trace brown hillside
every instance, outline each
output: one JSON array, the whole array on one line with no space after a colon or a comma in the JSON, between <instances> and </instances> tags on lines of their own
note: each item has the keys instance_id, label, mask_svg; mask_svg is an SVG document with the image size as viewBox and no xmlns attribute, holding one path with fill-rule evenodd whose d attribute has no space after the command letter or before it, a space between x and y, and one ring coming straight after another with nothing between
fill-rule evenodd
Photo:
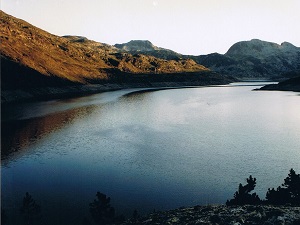
<instances>
[{"instance_id":1,"label":"brown hillside","mask_svg":"<svg viewBox=\"0 0 300 225\"><path fill-rule=\"evenodd\" d=\"M165 74L210 71L203 66L196 63L192 60L165 60L156 58L152 56L138 55L133 55L126 53L119 53L117 48L104 44L89 40L83 37L75 36L67 36L61 37L53 35L34 26L22 20L18 19L0 11L1 50L2 66L7 68L2 69L2 83L21 78L21 80L32 74L41 74L48 77L61 78L68 81L79 83L85 83L101 81L110 79L115 73L120 74L124 73L137 74ZM5 77L10 75L10 79Z\"/></svg>"}]
</instances>

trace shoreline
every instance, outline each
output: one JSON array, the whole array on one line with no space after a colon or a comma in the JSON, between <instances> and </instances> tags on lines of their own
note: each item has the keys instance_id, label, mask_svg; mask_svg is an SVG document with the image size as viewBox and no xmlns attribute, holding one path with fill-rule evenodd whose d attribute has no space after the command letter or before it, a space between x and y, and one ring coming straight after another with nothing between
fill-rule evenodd
<instances>
[{"instance_id":1,"label":"shoreline","mask_svg":"<svg viewBox=\"0 0 300 225\"><path fill-rule=\"evenodd\" d=\"M149 90L142 90L144 91L148 91L169 89L190 88L194 88L229 84L229 82L209 82L198 81L194 82L159 82L149 83L151 82L143 83L113 83L99 84L77 85L68 86L52 87L43 87L29 88L9 90L1 90L1 105L29 102L44 101L59 99L64 99L76 97L81 97L94 94L113 91L126 89L137 88L149 88Z\"/></svg>"},{"instance_id":2,"label":"shoreline","mask_svg":"<svg viewBox=\"0 0 300 225\"><path fill-rule=\"evenodd\" d=\"M253 90L258 91L287 91L296 92L300 92L300 85L295 86L291 85L287 86L282 86L278 84L269 84L271 85L266 85L260 88L256 89Z\"/></svg>"},{"instance_id":3,"label":"shoreline","mask_svg":"<svg viewBox=\"0 0 300 225\"><path fill-rule=\"evenodd\" d=\"M285 80L276 84L271 84L267 85L255 90L264 91L285 91L300 92L300 76L292 78Z\"/></svg>"}]
</instances>

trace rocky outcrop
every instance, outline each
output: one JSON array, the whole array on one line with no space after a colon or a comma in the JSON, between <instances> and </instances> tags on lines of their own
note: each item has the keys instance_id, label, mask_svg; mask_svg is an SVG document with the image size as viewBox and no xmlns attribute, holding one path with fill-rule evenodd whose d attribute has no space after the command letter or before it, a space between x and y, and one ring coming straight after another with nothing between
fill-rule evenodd
<instances>
[{"instance_id":1,"label":"rocky outcrop","mask_svg":"<svg viewBox=\"0 0 300 225\"><path fill-rule=\"evenodd\" d=\"M130 220L122 224L124 225L133 224L158 225L172 224L185 225L192 225L196 224L203 225L245 225L280 225L293 225L300 224L300 207L284 206L253 206L249 205L241 206L233 206L229 207L222 205L216 206L197 206L189 208L184 208L162 212L156 212L144 217Z\"/></svg>"},{"instance_id":2,"label":"rocky outcrop","mask_svg":"<svg viewBox=\"0 0 300 225\"><path fill-rule=\"evenodd\" d=\"M115 44L114 46L119 49L121 50L128 51L143 51L141 52L148 51L153 51L163 49L153 45L150 41L146 40L132 40L127 43L119 44Z\"/></svg>"},{"instance_id":3,"label":"rocky outcrop","mask_svg":"<svg viewBox=\"0 0 300 225\"><path fill-rule=\"evenodd\" d=\"M235 44L229 49L225 55L228 56L237 58L252 57L256 58L264 62L268 62L269 60L273 60L277 58L286 59L286 65L288 68L289 64L292 68L295 61L299 56L300 49L288 42L284 42L280 45L275 43L263 41L256 39L254 39L250 41L245 41L239 42Z\"/></svg>"},{"instance_id":4,"label":"rocky outcrop","mask_svg":"<svg viewBox=\"0 0 300 225\"><path fill-rule=\"evenodd\" d=\"M299 77L291 78L287 80L280 82L277 84L272 84L261 87L259 90L270 90L289 91L300 92L300 75Z\"/></svg>"},{"instance_id":5,"label":"rocky outcrop","mask_svg":"<svg viewBox=\"0 0 300 225\"><path fill-rule=\"evenodd\" d=\"M135 54L141 54L155 57L167 60L176 60L185 58L189 58L187 57L183 57L183 55L171 50L155 46L150 41L146 40L133 40L126 43L113 45L121 51L129 52L130 53L134 55Z\"/></svg>"}]
</instances>

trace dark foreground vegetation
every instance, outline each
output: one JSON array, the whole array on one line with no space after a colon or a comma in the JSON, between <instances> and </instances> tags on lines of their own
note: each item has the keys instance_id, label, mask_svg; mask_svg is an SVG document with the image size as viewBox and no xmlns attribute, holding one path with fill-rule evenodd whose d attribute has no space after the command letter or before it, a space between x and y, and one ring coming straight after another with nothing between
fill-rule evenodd
<instances>
[{"instance_id":1,"label":"dark foreground vegetation","mask_svg":"<svg viewBox=\"0 0 300 225\"><path fill-rule=\"evenodd\" d=\"M293 225L300 224L300 175L291 169L283 184L276 189L272 188L268 189L265 200L260 199L256 193L250 193L255 189L256 183L256 179L251 176L245 180L248 182L245 185L239 184L238 190L234 194L233 199L227 200L226 205L212 206L197 206L189 208L182 208L174 210L162 212L156 212L144 217L139 216L137 210L134 210L132 215L127 221L123 215L116 215L115 210L110 204L111 199L101 192L96 192L96 197L89 205L90 217L83 217L81 224L86 225L98 224L102 225L117 224L185 224L267 224L289 224ZM31 195L27 192L20 207L19 214L22 218L22 224L43 224L43 220L41 206L33 199ZM1 225L9 224L9 218L6 213L5 209L1 209Z\"/></svg>"},{"instance_id":2,"label":"dark foreground vegetation","mask_svg":"<svg viewBox=\"0 0 300 225\"><path fill-rule=\"evenodd\" d=\"M227 200L226 205L230 206L231 205L247 205L245 204L251 205L266 204L281 205L288 204L300 206L300 174L296 174L296 173L292 168L288 175L284 180L284 183L275 190L274 188L271 189L269 188L266 194L266 199L262 201L256 193L251 193L254 189L256 185L256 179L251 176L247 179L247 184L245 185L239 184L238 190L234 194L234 198L230 200Z\"/></svg>"}]
</instances>

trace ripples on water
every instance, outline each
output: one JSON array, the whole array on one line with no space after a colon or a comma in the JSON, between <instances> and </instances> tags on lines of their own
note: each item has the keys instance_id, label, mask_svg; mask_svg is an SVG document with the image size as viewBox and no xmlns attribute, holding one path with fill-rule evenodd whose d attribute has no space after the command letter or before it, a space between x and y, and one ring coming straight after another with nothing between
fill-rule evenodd
<instances>
[{"instance_id":1,"label":"ripples on water","mask_svg":"<svg viewBox=\"0 0 300 225\"><path fill-rule=\"evenodd\" d=\"M253 92L253 86L194 88L132 93L133 89L100 94L74 99L25 104L3 109L2 122L2 205L10 214L17 211L27 190L42 206L44 218L50 218L53 223L64 221L75 224L89 214L88 205L94 198L97 191L103 192L112 198L112 204L119 212L131 215L134 209L138 209L142 213L157 210L202 204L223 203L232 196L240 182L245 183L245 178L251 174L258 179L256 191L263 199L268 187L279 187L291 167L300 172L300 100L296 93L288 92Z\"/></svg>"}]
</instances>

